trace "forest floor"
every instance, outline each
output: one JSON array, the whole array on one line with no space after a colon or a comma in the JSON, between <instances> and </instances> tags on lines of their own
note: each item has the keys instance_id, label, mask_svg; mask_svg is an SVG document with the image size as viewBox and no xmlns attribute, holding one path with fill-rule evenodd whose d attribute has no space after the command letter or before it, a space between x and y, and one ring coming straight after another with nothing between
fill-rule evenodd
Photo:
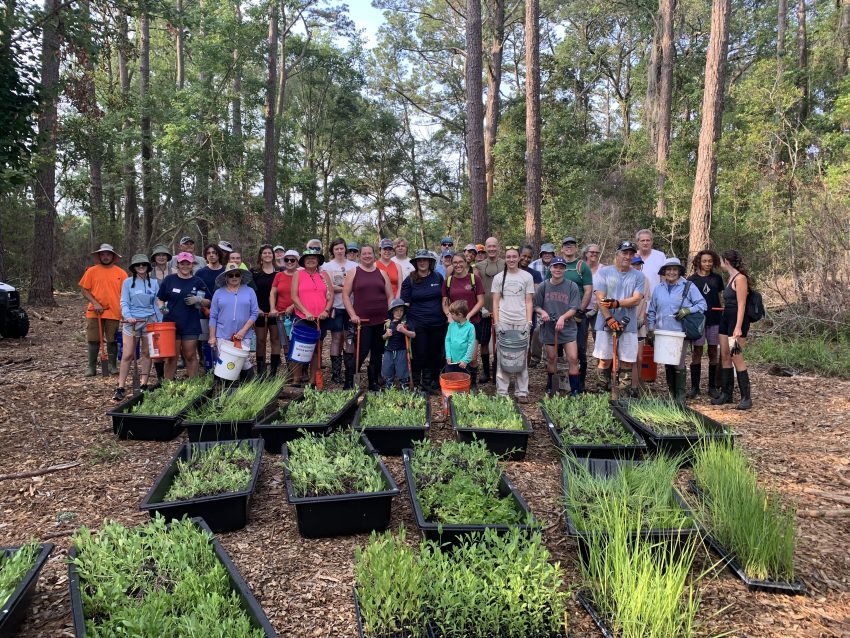
<instances>
[{"instance_id":1,"label":"forest floor","mask_svg":"<svg viewBox=\"0 0 850 638\"><path fill-rule=\"evenodd\" d=\"M32 318L31 334L22 341L0 339L0 474L16 473L77 461L79 465L33 478L0 479L0 546L16 545L32 537L56 543L57 547L45 568L20 636L73 636L66 558L73 530L82 524L97 529L107 517L133 526L149 519L138 507L159 471L183 441L155 442L116 440L105 412L111 408L115 378L84 378L83 302L77 296L58 295L59 308L39 309L61 324ZM367 541L367 535L321 540L302 539L297 530L294 508L287 504L279 457L265 454L258 488L251 503L249 526L219 537L280 635L298 638L351 638L357 635L352 597L354 550ZM748 413L709 405L704 394L692 405L741 433L740 443L755 461L763 485L778 489L801 509L834 510L842 505L812 492L850 493L840 474L850 469L850 382L811 376L775 377L754 368L754 408ZM800 517L796 566L809 594L798 597L752 592L726 569L712 574L702 586L701 636L727 631L736 636L850 637L850 517ZM522 408L534 426L526 461L505 463L507 473L545 528L544 537L554 557L564 565L567 585L572 588L579 583L576 544L565 536L560 505L559 461L537 405L545 384L545 372L539 367L532 371L532 402ZM391 530L402 524L410 531L417 530L399 458L390 458L387 464L403 493L394 501ZM570 602L574 637L600 635L576 602ZM435 419L430 437L440 440L454 437L436 398L431 400Z\"/></svg>"}]
</instances>

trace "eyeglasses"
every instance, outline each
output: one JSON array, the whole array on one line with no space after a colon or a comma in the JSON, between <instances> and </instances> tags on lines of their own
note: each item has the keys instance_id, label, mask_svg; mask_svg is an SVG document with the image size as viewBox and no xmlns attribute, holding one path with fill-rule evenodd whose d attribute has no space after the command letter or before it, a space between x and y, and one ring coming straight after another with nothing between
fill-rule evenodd
<instances>
[{"instance_id":1,"label":"eyeglasses","mask_svg":"<svg viewBox=\"0 0 850 638\"><path fill-rule=\"evenodd\" d=\"M286 263L294 263L298 262L296 258L293 258L289 257L291 258L284 258L283 262L284 261Z\"/></svg>"},{"instance_id":2,"label":"eyeglasses","mask_svg":"<svg viewBox=\"0 0 850 638\"><path fill-rule=\"evenodd\" d=\"M590 254L596 255L600 254L600 251L587 251L587 253L585 254L592 255Z\"/></svg>"}]
</instances>

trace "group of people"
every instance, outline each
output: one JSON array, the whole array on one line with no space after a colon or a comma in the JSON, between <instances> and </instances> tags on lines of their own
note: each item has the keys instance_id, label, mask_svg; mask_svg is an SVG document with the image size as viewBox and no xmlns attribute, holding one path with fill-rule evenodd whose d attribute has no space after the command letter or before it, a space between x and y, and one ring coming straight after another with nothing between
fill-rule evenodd
<instances>
[{"instance_id":1,"label":"group of people","mask_svg":"<svg viewBox=\"0 0 850 638\"><path fill-rule=\"evenodd\" d=\"M708 387L714 404L731 403L736 369L743 410L751 406L749 379L742 351L750 324L744 312L750 280L737 251L702 251L694 257L689 278L684 264L654 248L652 232L645 229L617 245L611 265L602 264L600 245L591 243L580 251L576 237L566 236L559 250L545 242L535 256L532 246L501 246L495 236L455 251L452 237L441 238L439 253L423 248L408 256L409 243L403 238L361 245L336 238L330 243L326 260L321 240L310 240L303 251L263 244L251 268L227 240L207 245L198 257L192 237L181 237L175 256L163 245L154 246L150 257L136 253L129 262L129 275L116 264L121 257L108 243L92 253L96 261L79 282L87 301L88 376L96 374L98 350L105 341L111 371L119 376L114 399L124 399L126 377L147 324L162 321L175 323L178 355L157 363L157 378L173 378L180 358L188 376L199 374L202 359L208 368L222 339L256 351L256 374L278 374L294 328L301 324L319 331L319 349L329 333L331 380L349 389L366 359L369 389L415 386L429 393L438 392L441 372L461 371L470 375L472 386L493 382L499 395L508 395L512 382L517 402L528 402L528 369L546 360L548 394L563 389L557 363L565 356L567 372L563 388L575 396L586 389L589 340L593 336L601 389L611 388L614 356L630 374L626 393L639 393L642 350L652 344L655 330L681 331L686 316L699 311L705 315L704 333L683 350L678 364L665 367L670 394L682 401L700 394L703 350L708 345ZM292 362L286 363L295 383L316 383L321 359L316 356L306 371ZM141 385L146 389L151 367L146 340L141 340ZM115 336L122 323L123 357L118 367ZM687 388L687 356L690 351L691 386ZM255 373L248 358L243 374ZM725 285L718 269L729 275Z\"/></svg>"}]
</instances>

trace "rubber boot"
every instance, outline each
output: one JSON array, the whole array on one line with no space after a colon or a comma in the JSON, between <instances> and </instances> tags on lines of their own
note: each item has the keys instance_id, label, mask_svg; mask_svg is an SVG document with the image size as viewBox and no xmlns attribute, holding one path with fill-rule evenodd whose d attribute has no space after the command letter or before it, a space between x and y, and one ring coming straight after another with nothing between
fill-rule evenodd
<instances>
[{"instance_id":1,"label":"rubber boot","mask_svg":"<svg viewBox=\"0 0 850 638\"><path fill-rule=\"evenodd\" d=\"M106 344L108 361L109 371L111 375L117 375L119 370L118 369L117 358L118 344L114 341Z\"/></svg>"},{"instance_id":2,"label":"rubber boot","mask_svg":"<svg viewBox=\"0 0 850 638\"><path fill-rule=\"evenodd\" d=\"M252 367L246 370L243 369L240 373L239 377L239 381L242 383L247 382L253 379L259 372L255 372L255 368Z\"/></svg>"},{"instance_id":3,"label":"rubber boot","mask_svg":"<svg viewBox=\"0 0 850 638\"><path fill-rule=\"evenodd\" d=\"M87 342L88 350L88 363L84 377L92 377L97 375L97 368L99 352L99 343Z\"/></svg>"},{"instance_id":4,"label":"rubber boot","mask_svg":"<svg viewBox=\"0 0 850 638\"><path fill-rule=\"evenodd\" d=\"M490 357L489 353L481 355L482 365L482 374L480 380L480 382L482 385L490 382Z\"/></svg>"},{"instance_id":5,"label":"rubber boot","mask_svg":"<svg viewBox=\"0 0 850 638\"><path fill-rule=\"evenodd\" d=\"M579 392L584 394L586 387L587 367L585 366L584 370L580 370L579 379Z\"/></svg>"},{"instance_id":6,"label":"rubber boot","mask_svg":"<svg viewBox=\"0 0 850 638\"><path fill-rule=\"evenodd\" d=\"M584 391L583 390L587 372L587 360L580 360L579 365L579 370L580 390Z\"/></svg>"},{"instance_id":7,"label":"rubber boot","mask_svg":"<svg viewBox=\"0 0 850 638\"><path fill-rule=\"evenodd\" d=\"M690 364L691 387L686 395L688 399L692 399L700 394L701 366L701 364Z\"/></svg>"},{"instance_id":8,"label":"rubber boot","mask_svg":"<svg viewBox=\"0 0 850 638\"><path fill-rule=\"evenodd\" d=\"M732 402L732 396L734 389L734 385L733 368L721 368L721 392L717 398L711 400L711 405L720 405L730 403Z\"/></svg>"},{"instance_id":9,"label":"rubber boot","mask_svg":"<svg viewBox=\"0 0 850 638\"><path fill-rule=\"evenodd\" d=\"M556 376L552 373L547 372L547 380L546 393L548 397L553 397L556 392L553 386L555 381L554 376Z\"/></svg>"},{"instance_id":10,"label":"rubber boot","mask_svg":"<svg viewBox=\"0 0 850 638\"><path fill-rule=\"evenodd\" d=\"M674 371L674 399L681 404L685 404L687 385L687 370L683 368L676 368Z\"/></svg>"},{"instance_id":11,"label":"rubber boot","mask_svg":"<svg viewBox=\"0 0 850 638\"><path fill-rule=\"evenodd\" d=\"M164 361L154 361L154 368L156 372L157 376L157 382L156 386L158 387L162 385L163 380L165 379L165 375L164 371L165 365Z\"/></svg>"},{"instance_id":12,"label":"rubber boot","mask_svg":"<svg viewBox=\"0 0 850 638\"><path fill-rule=\"evenodd\" d=\"M277 376L281 360L281 355L272 354L270 357L270 371L272 377Z\"/></svg>"},{"instance_id":13,"label":"rubber boot","mask_svg":"<svg viewBox=\"0 0 850 638\"><path fill-rule=\"evenodd\" d=\"M570 396L574 397L582 392L581 387L581 382L580 375L575 375L571 374L568 375L570 390Z\"/></svg>"},{"instance_id":14,"label":"rubber boot","mask_svg":"<svg viewBox=\"0 0 850 638\"><path fill-rule=\"evenodd\" d=\"M470 391L475 392L478 390L478 368L475 366L470 366L466 369L469 372L471 379Z\"/></svg>"},{"instance_id":15,"label":"rubber boot","mask_svg":"<svg viewBox=\"0 0 850 638\"><path fill-rule=\"evenodd\" d=\"M354 353L345 353L343 356L344 370L344 384L343 388L347 390L354 388L354 375L356 366Z\"/></svg>"},{"instance_id":16,"label":"rubber boot","mask_svg":"<svg viewBox=\"0 0 850 638\"><path fill-rule=\"evenodd\" d=\"M676 370L675 366L669 365L665 365L665 374L666 382L669 394L672 399L675 399L676 391L675 370Z\"/></svg>"},{"instance_id":17,"label":"rubber boot","mask_svg":"<svg viewBox=\"0 0 850 638\"><path fill-rule=\"evenodd\" d=\"M266 376L266 362L264 358L259 358L258 356L256 363L256 376Z\"/></svg>"},{"instance_id":18,"label":"rubber boot","mask_svg":"<svg viewBox=\"0 0 850 638\"><path fill-rule=\"evenodd\" d=\"M421 375L421 383L420 387L422 392L429 396L432 392L432 375L430 370L424 368Z\"/></svg>"},{"instance_id":19,"label":"rubber boot","mask_svg":"<svg viewBox=\"0 0 850 638\"><path fill-rule=\"evenodd\" d=\"M751 389L748 371L749 370L737 371L737 377L741 399L740 403L736 406L736 409L741 410L748 410L752 408Z\"/></svg>"},{"instance_id":20,"label":"rubber boot","mask_svg":"<svg viewBox=\"0 0 850 638\"><path fill-rule=\"evenodd\" d=\"M598 368L598 377L599 387L600 391L604 392L608 392L611 390L612 368Z\"/></svg>"},{"instance_id":21,"label":"rubber boot","mask_svg":"<svg viewBox=\"0 0 850 638\"><path fill-rule=\"evenodd\" d=\"M331 356L331 367L332 371L331 380L335 383L343 383L342 368L342 355L337 355L335 356Z\"/></svg>"},{"instance_id":22,"label":"rubber boot","mask_svg":"<svg viewBox=\"0 0 850 638\"><path fill-rule=\"evenodd\" d=\"M492 356L492 364L490 382L494 385L496 382L497 374L498 366L497 358L497 354L494 352Z\"/></svg>"},{"instance_id":23,"label":"rubber boot","mask_svg":"<svg viewBox=\"0 0 850 638\"><path fill-rule=\"evenodd\" d=\"M378 376L371 365L367 368L368 386L369 391L380 391L380 386L378 380Z\"/></svg>"},{"instance_id":24,"label":"rubber boot","mask_svg":"<svg viewBox=\"0 0 850 638\"><path fill-rule=\"evenodd\" d=\"M708 376L709 396L713 399L718 397L720 393L720 380L719 375L720 367L716 364L709 364L708 369Z\"/></svg>"}]
</instances>

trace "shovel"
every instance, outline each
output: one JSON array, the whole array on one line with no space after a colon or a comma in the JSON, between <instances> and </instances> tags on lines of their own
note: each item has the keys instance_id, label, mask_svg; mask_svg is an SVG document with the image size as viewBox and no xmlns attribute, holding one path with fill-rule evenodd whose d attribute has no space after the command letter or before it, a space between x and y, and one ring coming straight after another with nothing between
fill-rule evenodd
<instances>
[{"instance_id":1,"label":"shovel","mask_svg":"<svg viewBox=\"0 0 850 638\"><path fill-rule=\"evenodd\" d=\"M361 319L357 325L356 338L356 347L355 366L354 383L355 387L359 389L361 381L360 364L359 358L361 329L362 324L367 322L368 320Z\"/></svg>"},{"instance_id":2,"label":"shovel","mask_svg":"<svg viewBox=\"0 0 850 638\"><path fill-rule=\"evenodd\" d=\"M414 391L414 384L412 376L412 371L410 349L410 343L408 335L405 335L406 352L408 367L408 382L410 391Z\"/></svg>"},{"instance_id":3,"label":"shovel","mask_svg":"<svg viewBox=\"0 0 850 638\"><path fill-rule=\"evenodd\" d=\"M612 331L612 364L611 387L611 401L619 401L618 359L618 336L625 328L629 322L629 318L625 317L620 323L621 328L617 331Z\"/></svg>"},{"instance_id":4,"label":"shovel","mask_svg":"<svg viewBox=\"0 0 850 638\"><path fill-rule=\"evenodd\" d=\"M316 344L314 355L315 359L315 367L314 384L317 390L324 390L323 375L321 369L321 346L322 342L320 339ZM317 318L316 323L316 329L321 332L320 322Z\"/></svg>"},{"instance_id":5,"label":"shovel","mask_svg":"<svg viewBox=\"0 0 850 638\"><path fill-rule=\"evenodd\" d=\"M98 322L100 345L100 354L101 372L102 376L107 377L109 376L108 358L106 352L104 336L102 317L98 314Z\"/></svg>"}]
</instances>

